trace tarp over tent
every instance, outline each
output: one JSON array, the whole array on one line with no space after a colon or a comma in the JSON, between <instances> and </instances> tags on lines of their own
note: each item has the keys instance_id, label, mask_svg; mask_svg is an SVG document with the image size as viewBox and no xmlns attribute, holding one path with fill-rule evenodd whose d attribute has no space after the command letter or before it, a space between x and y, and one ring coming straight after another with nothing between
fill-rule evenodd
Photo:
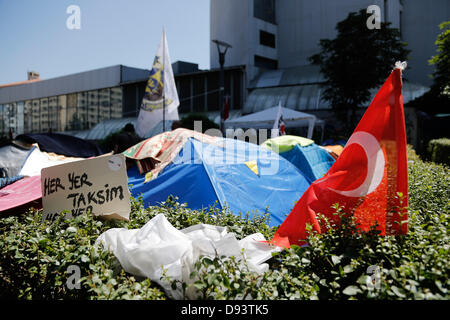
<instances>
[{"instance_id":1,"label":"tarp over tent","mask_svg":"<svg viewBox=\"0 0 450 320\"><path fill-rule=\"evenodd\" d=\"M0 148L0 178L11 178L17 176L21 170L22 164L30 152L30 148L27 148L13 142Z\"/></svg>"},{"instance_id":2,"label":"tarp over tent","mask_svg":"<svg viewBox=\"0 0 450 320\"><path fill-rule=\"evenodd\" d=\"M34 145L27 156L22 165L19 175L26 176L33 176L40 175L42 169L53 166L74 161L82 160L85 158L67 157L62 155L58 155L53 153L49 153L41 151L38 146Z\"/></svg>"},{"instance_id":3,"label":"tarp over tent","mask_svg":"<svg viewBox=\"0 0 450 320\"><path fill-rule=\"evenodd\" d=\"M41 176L26 177L0 189L0 213L5 214L12 213L16 213L23 210L16 210L22 206L29 206L33 205L37 208L41 208L42 204L40 200L42 198L41 183Z\"/></svg>"},{"instance_id":4,"label":"tarp over tent","mask_svg":"<svg viewBox=\"0 0 450 320\"><path fill-rule=\"evenodd\" d=\"M30 144L37 143L41 151L53 153L70 157L79 157L86 158L100 155L104 153L98 145L92 142L68 135L56 133L40 133L38 134L22 134L17 136L16 139Z\"/></svg>"},{"instance_id":5,"label":"tarp over tent","mask_svg":"<svg viewBox=\"0 0 450 320\"><path fill-rule=\"evenodd\" d=\"M2 169L7 168L9 174L14 174L14 176L9 176L0 180L0 213L3 215L22 213L31 207L42 208L41 173L41 169L52 166L73 161L83 160L82 157L77 158L51 153L41 151L37 143L32 145L22 140L15 141L5 149L2 148L0 152L0 161L5 157L5 161L0 162ZM14 165L9 165L6 160L14 161ZM72 139L68 139L60 141L73 141ZM15 145L18 146L16 151ZM25 141L31 142L29 139ZM49 143L48 139L45 143ZM17 150L21 150L19 154ZM71 146L68 146L69 151ZM82 146L81 143L78 147Z\"/></svg>"},{"instance_id":6,"label":"tarp over tent","mask_svg":"<svg viewBox=\"0 0 450 320\"><path fill-rule=\"evenodd\" d=\"M273 129L274 121L276 120L279 107L276 106L271 108L261 111L243 116L238 118L227 120L224 123L225 128L239 128L246 129L250 128L259 129ZM299 127L308 127L308 131L307 138L312 138L314 127L317 120L315 115L305 113L282 107L282 114L284 123L286 128Z\"/></svg>"},{"instance_id":7,"label":"tarp over tent","mask_svg":"<svg viewBox=\"0 0 450 320\"><path fill-rule=\"evenodd\" d=\"M294 165L312 182L324 176L324 175L334 163L335 159L330 155L328 151L315 144L313 140L303 138L296 136L286 135L270 139L265 141L262 145L278 153Z\"/></svg>"},{"instance_id":8,"label":"tarp over tent","mask_svg":"<svg viewBox=\"0 0 450 320\"><path fill-rule=\"evenodd\" d=\"M174 159L156 177L145 183L145 175L141 175L136 165L128 170L129 183L132 187L131 192L134 197L142 195L145 207L151 206L167 200L170 195L178 197L180 203L186 203L190 209L203 209L216 204L219 209L226 207L235 214L248 213L252 217L255 212L262 214L267 211L270 213L270 226L276 226L282 223L286 214L292 209L299 197L308 187L310 183L306 177L295 167L291 163L270 150L257 145L233 139L217 138L215 143L204 143L194 138L188 138Z\"/></svg>"}]
</instances>

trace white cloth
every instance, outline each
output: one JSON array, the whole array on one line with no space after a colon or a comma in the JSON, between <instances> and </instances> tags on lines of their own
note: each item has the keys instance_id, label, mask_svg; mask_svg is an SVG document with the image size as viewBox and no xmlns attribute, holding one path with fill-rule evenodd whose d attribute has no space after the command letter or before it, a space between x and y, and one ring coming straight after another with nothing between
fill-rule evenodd
<instances>
[{"instance_id":1,"label":"white cloth","mask_svg":"<svg viewBox=\"0 0 450 320\"><path fill-rule=\"evenodd\" d=\"M148 222L140 229L130 229L117 228L111 229L101 234L95 244L101 243L116 256L125 271L137 276L147 277L161 285L169 296L174 299L183 299L182 292L180 285L175 291L168 282L161 278L163 273L163 267L172 281L177 280L187 283L192 283L196 279L190 279L190 275L194 268L194 264L202 256L234 256L238 259L242 257L242 249L244 249L245 259L250 270L261 274L268 271L268 264L263 263L272 257L272 252L280 251L280 248L261 242L265 240L263 235L259 233L252 234L238 241L233 233L228 233L226 228L203 224L198 224L182 230L178 230L171 225L163 214L159 214ZM188 299L196 299L195 289L191 286L186 293Z\"/></svg>"}]
</instances>

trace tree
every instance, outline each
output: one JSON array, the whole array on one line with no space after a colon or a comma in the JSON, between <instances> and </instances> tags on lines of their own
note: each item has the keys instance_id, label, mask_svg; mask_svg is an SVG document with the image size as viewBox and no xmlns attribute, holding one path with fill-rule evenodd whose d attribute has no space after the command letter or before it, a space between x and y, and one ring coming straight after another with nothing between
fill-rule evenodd
<instances>
[{"instance_id":1,"label":"tree","mask_svg":"<svg viewBox=\"0 0 450 320\"><path fill-rule=\"evenodd\" d=\"M356 124L356 113L357 109L367 103L371 96L370 90L381 85L394 67L396 61L405 61L409 52L406 48L406 43L400 41L400 33L398 29L389 27L390 23L380 23L380 29L368 29L366 23L369 16L364 9L357 13L353 12L348 15L346 19L336 25L337 35L336 39L320 39L321 52L309 58L312 63L320 66L320 70L326 80L323 98L329 101L338 118L344 123L345 135L350 135Z\"/></svg>"},{"instance_id":2,"label":"tree","mask_svg":"<svg viewBox=\"0 0 450 320\"><path fill-rule=\"evenodd\" d=\"M191 113L181 119L179 123L179 127L186 128L192 130L196 129L195 128L194 123L195 125L195 121L201 121L202 123L202 132L204 132L210 129L220 129L220 126L215 123L211 120L205 115L200 113Z\"/></svg>"},{"instance_id":3,"label":"tree","mask_svg":"<svg viewBox=\"0 0 450 320\"><path fill-rule=\"evenodd\" d=\"M440 23L440 28L442 31L438 36L436 41L437 49L438 54L432 57L429 61L430 65L435 65L435 70L433 74L433 82L432 89L439 95L444 95L450 97L450 21Z\"/></svg>"},{"instance_id":4,"label":"tree","mask_svg":"<svg viewBox=\"0 0 450 320\"><path fill-rule=\"evenodd\" d=\"M450 106L450 25L450 21L447 21L440 24L441 33L439 34L435 43L437 46L437 54L429 60L429 64L435 66L435 69L432 75L433 81L429 91L405 105L424 112L431 116L440 113L448 113Z\"/></svg>"}]
</instances>

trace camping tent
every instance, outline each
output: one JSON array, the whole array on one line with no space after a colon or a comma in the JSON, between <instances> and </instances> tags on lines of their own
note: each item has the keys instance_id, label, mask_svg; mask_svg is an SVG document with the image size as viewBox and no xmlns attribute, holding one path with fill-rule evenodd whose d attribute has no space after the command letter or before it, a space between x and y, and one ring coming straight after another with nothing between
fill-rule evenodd
<instances>
[{"instance_id":1,"label":"camping tent","mask_svg":"<svg viewBox=\"0 0 450 320\"><path fill-rule=\"evenodd\" d=\"M13 141L7 145L0 147L0 178L10 178L14 177L18 175L21 169L22 163L24 162L30 151L31 146L27 147Z\"/></svg>"},{"instance_id":2,"label":"camping tent","mask_svg":"<svg viewBox=\"0 0 450 320\"><path fill-rule=\"evenodd\" d=\"M284 158L291 162L294 165L312 182L324 176L324 175L329 169L331 167L335 160L328 151L319 146L312 140L296 136L286 135L267 140L261 145L278 153Z\"/></svg>"},{"instance_id":3,"label":"camping tent","mask_svg":"<svg viewBox=\"0 0 450 320\"><path fill-rule=\"evenodd\" d=\"M271 108L237 118L225 121L224 124L226 129L231 128L239 128L246 129L250 128L259 129L273 129L274 121L276 120L279 107L277 106ZM286 128L299 127L308 127L308 132L307 137L311 138L313 133L314 127L317 120L316 116L291 109L282 107L281 109L284 123Z\"/></svg>"},{"instance_id":4,"label":"camping tent","mask_svg":"<svg viewBox=\"0 0 450 320\"><path fill-rule=\"evenodd\" d=\"M41 188L41 178L39 174L38 176L26 177L4 187L0 189L0 212L2 217L9 214L25 212L28 207L33 206L36 208L41 208L42 204L41 199L42 195Z\"/></svg>"},{"instance_id":5,"label":"camping tent","mask_svg":"<svg viewBox=\"0 0 450 320\"><path fill-rule=\"evenodd\" d=\"M233 139L215 138L213 143L209 142L203 142L193 137L187 137L182 143L180 149L172 148L172 152L180 150L156 177L145 183L147 174L141 174L137 166L128 169L129 182L131 186L131 192L134 197L142 195L145 207L151 206L167 200L170 195L178 197L180 203L186 203L190 209L198 209L207 208L216 204L219 209L226 207L235 214L248 212L252 218L254 211L263 214L267 210L270 214L270 226L276 226L282 223L287 213L289 213L298 199L309 186L310 182L299 170L286 160L270 150L257 145ZM164 150L171 149L166 146L172 140L180 137L179 133L186 133L190 131L186 129L172 130L173 137L162 143L153 143L162 153L154 152L155 159L165 159ZM145 145L141 144L131 150L142 150ZM156 139L161 142L160 135L147 140ZM131 155L125 151L125 155Z\"/></svg>"}]
</instances>

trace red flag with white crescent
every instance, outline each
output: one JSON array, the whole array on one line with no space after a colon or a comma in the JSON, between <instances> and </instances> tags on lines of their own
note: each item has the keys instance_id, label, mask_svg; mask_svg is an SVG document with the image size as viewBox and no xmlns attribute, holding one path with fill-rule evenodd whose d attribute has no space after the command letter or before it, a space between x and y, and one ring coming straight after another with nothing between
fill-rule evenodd
<instances>
[{"instance_id":1,"label":"red flag with white crescent","mask_svg":"<svg viewBox=\"0 0 450 320\"><path fill-rule=\"evenodd\" d=\"M305 244L307 236L307 224L311 225L314 231L323 232L325 227L319 223L317 216L319 212L338 225L340 217L332 214L337 211L332 205L337 204L343 208L343 212L353 215L356 222L363 231L367 231L375 224L381 235L391 235L406 234L408 230L407 220L408 192L408 175L406 151L406 135L402 93L401 67L396 67L380 89L363 116L339 157L323 178L313 182L278 229L271 242L279 246L286 247Z\"/></svg>"}]
</instances>

